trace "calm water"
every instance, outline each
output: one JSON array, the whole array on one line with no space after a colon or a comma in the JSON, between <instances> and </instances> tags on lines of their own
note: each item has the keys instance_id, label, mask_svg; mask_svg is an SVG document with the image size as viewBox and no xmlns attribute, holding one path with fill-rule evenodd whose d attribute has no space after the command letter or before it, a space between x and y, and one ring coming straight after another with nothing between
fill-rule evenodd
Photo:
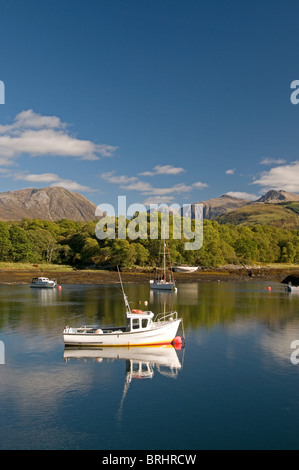
<instances>
[{"instance_id":1,"label":"calm water","mask_svg":"<svg viewBox=\"0 0 299 470\"><path fill-rule=\"evenodd\" d=\"M0 286L1 311L0 316L0 339L5 345L5 364L0 364L0 449L62 449L147 450L254 449L299 449L298 425L299 419L299 365L291 362L291 342L299 338L299 295L286 293L280 283L215 283L179 284L177 293L150 293L148 285L126 285L125 289L134 309L148 301L148 308L156 312L175 307L182 316L186 340L185 348L177 351L173 348L131 348L127 350L107 349L95 351L64 350L62 332L65 325L79 326L83 323L123 324L123 300L118 286L62 286L61 291L32 290L27 286Z\"/></svg>"}]
</instances>

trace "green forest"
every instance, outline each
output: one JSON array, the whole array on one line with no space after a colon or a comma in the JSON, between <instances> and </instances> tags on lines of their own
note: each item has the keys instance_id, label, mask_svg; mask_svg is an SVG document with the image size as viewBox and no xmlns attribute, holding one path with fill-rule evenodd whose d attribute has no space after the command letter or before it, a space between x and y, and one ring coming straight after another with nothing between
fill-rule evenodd
<instances>
[{"instance_id":1,"label":"green forest","mask_svg":"<svg viewBox=\"0 0 299 470\"><path fill-rule=\"evenodd\" d=\"M157 267L161 261L161 239L122 239L113 239L107 238L100 240L96 237L95 230L97 221L89 222L76 222L69 220L62 220L54 222L38 219L25 219L17 222L0 222L0 261L40 263L48 263L72 266L79 269L112 267L118 265L125 268L130 268L135 266L144 267ZM208 220L203 220L203 246L198 250L184 250L185 241L183 236L179 239L173 239L172 234L172 216L169 216L170 224L168 246L170 257L172 264L181 264L196 265L204 267L217 267L227 264L272 263L299 263L299 231L284 229L266 225L238 226L229 223L223 224Z\"/></svg>"}]
</instances>

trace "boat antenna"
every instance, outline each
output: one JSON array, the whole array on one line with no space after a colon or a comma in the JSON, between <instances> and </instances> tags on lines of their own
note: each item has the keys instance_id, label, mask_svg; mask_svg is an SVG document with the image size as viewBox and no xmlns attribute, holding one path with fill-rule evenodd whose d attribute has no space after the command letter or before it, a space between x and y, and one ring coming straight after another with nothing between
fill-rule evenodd
<instances>
[{"instance_id":1,"label":"boat antenna","mask_svg":"<svg viewBox=\"0 0 299 470\"><path fill-rule=\"evenodd\" d=\"M131 313L130 305L129 304L126 294L125 294L123 286L121 277L119 268L117 265L117 268L119 276L121 286L123 295L126 308L126 312L129 313Z\"/></svg>"}]
</instances>

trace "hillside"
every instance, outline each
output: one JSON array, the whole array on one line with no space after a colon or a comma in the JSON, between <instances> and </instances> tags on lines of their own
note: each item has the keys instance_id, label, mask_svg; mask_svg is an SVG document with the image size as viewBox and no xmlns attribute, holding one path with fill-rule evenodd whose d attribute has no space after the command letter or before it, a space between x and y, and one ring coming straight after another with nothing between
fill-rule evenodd
<instances>
[{"instance_id":1,"label":"hillside","mask_svg":"<svg viewBox=\"0 0 299 470\"><path fill-rule=\"evenodd\" d=\"M221 196L196 203L197 204L203 204L203 219L214 219L219 216L226 213L247 205L251 203L249 200L237 198L225 194ZM195 212L196 208L195 204L191 204L191 210L185 212L185 216L194 219L195 217Z\"/></svg>"},{"instance_id":2,"label":"hillside","mask_svg":"<svg viewBox=\"0 0 299 470\"><path fill-rule=\"evenodd\" d=\"M75 221L88 221L96 219L95 214L96 206L81 195L77 193L71 192L61 187L45 187L47 188L37 189L31 188L19 190L0 193L0 220L21 220L24 218L37 218L54 221L62 219L67 219Z\"/></svg>"},{"instance_id":3,"label":"hillside","mask_svg":"<svg viewBox=\"0 0 299 470\"><path fill-rule=\"evenodd\" d=\"M264 225L270 225L276 227L290 229L299 229L299 202L287 202L278 204L272 203L260 203L253 203L220 216L215 219L222 224L228 223L236 225L255 225L259 224Z\"/></svg>"},{"instance_id":4,"label":"hillside","mask_svg":"<svg viewBox=\"0 0 299 470\"><path fill-rule=\"evenodd\" d=\"M294 201L299 202L299 195L294 193L287 192L282 190L277 191L275 190L269 190L268 192L256 201L257 202L261 202L272 203L277 204L277 203Z\"/></svg>"}]
</instances>

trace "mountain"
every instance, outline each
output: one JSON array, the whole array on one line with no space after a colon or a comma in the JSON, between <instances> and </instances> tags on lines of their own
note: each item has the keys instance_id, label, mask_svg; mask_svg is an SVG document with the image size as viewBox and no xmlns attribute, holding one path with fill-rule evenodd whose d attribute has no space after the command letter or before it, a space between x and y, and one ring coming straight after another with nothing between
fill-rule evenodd
<instances>
[{"instance_id":1,"label":"mountain","mask_svg":"<svg viewBox=\"0 0 299 470\"><path fill-rule=\"evenodd\" d=\"M269 190L268 192L256 201L257 202L270 203L279 203L293 201L299 201L299 195L294 193L287 192L282 190L277 191L275 190Z\"/></svg>"},{"instance_id":2,"label":"mountain","mask_svg":"<svg viewBox=\"0 0 299 470\"><path fill-rule=\"evenodd\" d=\"M229 223L235 225L255 225L259 224L264 225L271 225L277 227L289 229L299 229L299 202L290 201L292 202L277 203L270 203L256 202L229 212L216 218L216 221L222 224Z\"/></svg>"},{"instance_id":3,"label":"mountain","mask_svg":"<svg viewBox=\"0 0 299 470\"><path fill-rule=\"evenodd\" d=\"M197 204L203 204L203 219L214 219L219 216L226 213L234 210L238 208L243 207L251 203L251 201L244 199L237 198L224 194L225 195L196 203ZM191 208L184 213L185 217L190 217L194 220L196 211L198 211L199 208L194 205L196 204L191 204ZM183 209L180 214L183 215ZM199 216L199 214L196 215Z\"/></svg>"},{"instance_id":4,"label":"mountain","mask_svg":"<svg viewBox=\"0 0 299 470\"><path fill-rule=\"evenodd\" d=\"M24 218L38 218L53 221L63 219L67 219L75 221L88 221L98 219L95 215L96 205L87 200L85 197L77 193L69 191L61 187L45 187L47 188L37 189L31 188L19 190L0 193L0 220L21 220Z\"/></svg>"}]
</instances>

